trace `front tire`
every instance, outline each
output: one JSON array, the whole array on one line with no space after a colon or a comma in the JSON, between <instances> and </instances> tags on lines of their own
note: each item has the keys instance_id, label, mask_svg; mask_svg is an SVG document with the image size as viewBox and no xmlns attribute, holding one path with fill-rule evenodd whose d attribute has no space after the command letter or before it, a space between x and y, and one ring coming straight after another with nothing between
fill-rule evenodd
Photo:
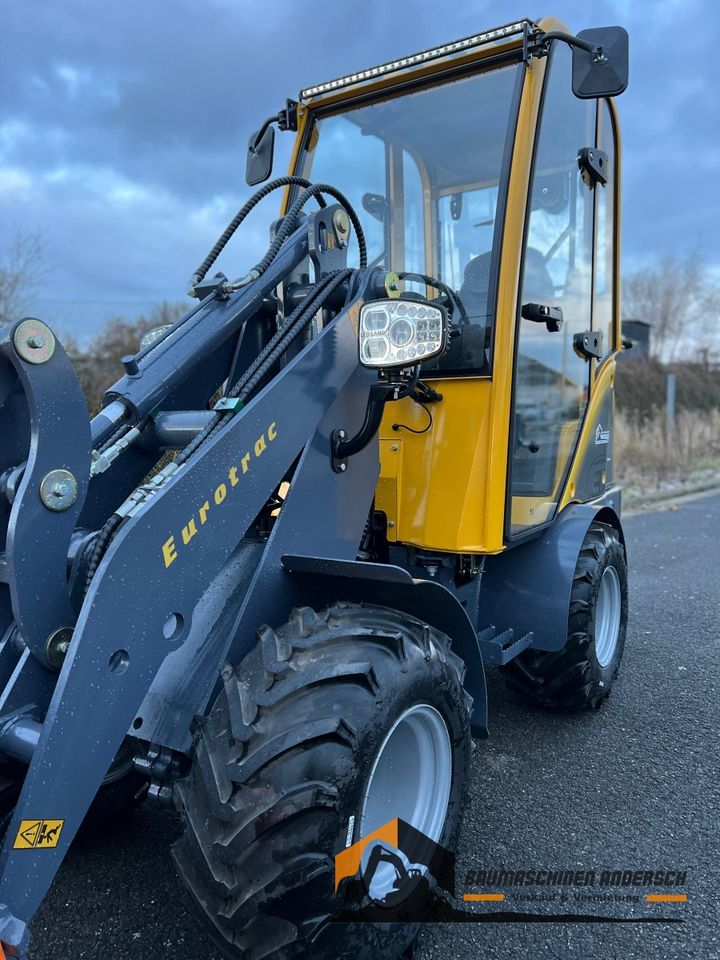
<instances>
[{"instance_id":1,"label":"front tire","mask_svg":"<svg viewBox=\"0 0 720 960\"><path fill-rule=\"evenodd\" d=\"M190 905L220 947L232 958L287 960L390 960L400 956L417 933L417 924L329 923L341 906L334 897L334 855L393 818L403 818L447 848L455 849L471 747L469 720L471 701L461 686L465 668L443 634L401 613L377 607L337 604L319 614L307 608L294 611L289 622L276 632L262 627L257 647L236 667L223 670L224 688L199 730L191 774L177 785L177 802L185 821L185 833L172 852L189 894Z\"/></svg>"},{"instance_id":2,"label":"front tire","mask_svg":"<svg viewBox=\"0 0 720 960\"><path fill-rule=\"evenodd\" d=\"M522 653L505 668L509 685L530 700L546 707L572 711L599 707L607 697L616 678L624 649L628 609L626 556L617 531L610 525L594 521L589 528L582 545L574 576L570 599L567 642L560 651L548 652L530 649Z\"/></svg>"}]
</instances>

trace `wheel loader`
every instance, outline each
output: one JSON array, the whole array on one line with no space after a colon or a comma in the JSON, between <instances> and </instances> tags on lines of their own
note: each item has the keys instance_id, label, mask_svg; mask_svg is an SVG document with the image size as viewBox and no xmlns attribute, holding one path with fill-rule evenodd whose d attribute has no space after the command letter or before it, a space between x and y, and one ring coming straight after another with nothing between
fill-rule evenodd
<instances>
[{"instance_id":1,"label":"wheel loader","mask_svg":"<svg viewBox=\"0 0 720 960\"><path fill-rule=\"evenodd\" d=\"M572 33L552 19L521 20L302 90L249 139L246 177L257 189L191 277L188 315L146 339L91 420L73 366L48 324L30 316L0 328L0 819L0 940L6 956L31 957L29 926L79 829L108 826L141 801L176 805L184 831L172 850L187 901L219 950L234 958L395 958L410 949L419 924L334 923L333 857L397 817L451 851L457 842L473 737L487 737L486 666L502 672L510 686L542 708L562 711L600 707L613 686L623 649L627 614L626 558L613 456L615 354L622 348L619 315L620 134L614 101L628 83L628 40L619 26ZM282 202L266 255L252 267L215 269L216 260L254 207L271 194ZM271 180L275 128L296 138L289 175Z\"/></svg>"}]
</instances>

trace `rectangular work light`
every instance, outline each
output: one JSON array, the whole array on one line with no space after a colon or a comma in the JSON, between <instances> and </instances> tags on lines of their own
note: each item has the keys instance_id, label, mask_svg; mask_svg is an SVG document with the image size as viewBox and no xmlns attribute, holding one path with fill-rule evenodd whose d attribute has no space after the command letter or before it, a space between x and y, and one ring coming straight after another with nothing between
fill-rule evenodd
<instances>
[{"instance_id":1,"label":"rectangular work light","mask_svg":"<svg viewBox=\"0 0 720 960\"><path fill-rule=\"evenodd\" d=\"M359 351L361 364L370 368L411 367L444 353L448 342L448 318L444 308L421 302L398 299L388 299L367 303L361 308L360 317Z\"/></svg>"}]
</instances>

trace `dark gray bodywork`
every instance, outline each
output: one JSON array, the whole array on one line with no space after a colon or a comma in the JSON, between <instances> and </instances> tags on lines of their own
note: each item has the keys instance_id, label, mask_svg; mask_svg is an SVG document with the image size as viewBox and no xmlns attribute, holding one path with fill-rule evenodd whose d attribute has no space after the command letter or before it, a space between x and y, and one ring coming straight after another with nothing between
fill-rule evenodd
<instances>
[{"instance_id":1,"label":"dark gray bodywork","mask_svg":"<svg viewBox=\"0 0 720 960\"><path fill-rule=\"evenodd\" d=\"M0 561L0 751L23 750L30 765L0 855L0 940L25 952L28 926L119 749L131 736L141 769L154 770L148 757L182 758L192 753L192 722L209 710L223 662L238 663L253 646L260 625L281 626L294 606L351 599L398 608L447 632L466 664L476 733L487 733L487 708L483 659L502 663L531 644L550 650L559 640L579 544L601 504L568 510L538 538L489 561L481 578L461 588L419 577L413 567L356 560L380 470L376 443L351 457L344 473L331 469L331 434L340 427L351 435L359 428L375 373L358 365L357 317L361 302L376 295L374 271L358 271L346 304L316 337L306 343L226 425L174 473L167 471L122 507L173 438L207 422L206 402L218 385L252 360L264 299L308 256L309 219L288 241L264 276L225 299L211 295L151 348L141 352L108 396L109 404L90 424L77 378L59 343L46 363L28 364L16 350L14 325L0 329L0 521L4 547ZM106 471L91 477L91 454L124 423L148 422L146 441L129 447ZM93 534L120 507L127 519L112 541L84 595L82 558ZM48 472L63 468L77 479L77 501L62 513L48 510L37 493ZM55 847L15 848L22 820L64 822ZM246 535L271 495L290 474L293 483L267 539ZM59 673L47 663L46 644L61 629L72 638Z\"/></svg>"}]
</instances>

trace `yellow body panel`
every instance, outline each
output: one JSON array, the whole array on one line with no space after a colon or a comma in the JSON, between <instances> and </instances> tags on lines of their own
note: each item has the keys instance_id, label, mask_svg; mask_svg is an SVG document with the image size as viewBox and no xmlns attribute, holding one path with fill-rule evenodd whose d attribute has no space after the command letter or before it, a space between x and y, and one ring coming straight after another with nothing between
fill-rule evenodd
<instances>
[{"instance_id":1,"label":"yellow body panel","mask_svg":"<svg viewBox=\"0 0 720 960\"><path fill-rule=\"evenodd\" d=\"M488 496L488 453L490 438L492 383L489 379L460 378L439 380L436 384L444 399L429 408L433 418L433 426L426 433L414 434L406 430L393 430L393 424L403 424L421 431L427 426L428 417L421 407L407 399L387 406L380 432L381 475L376 493L376 507L388 516L388 539L454 552L490 552L486 526L485 504Z\"/></svg>"},{"instance_id":2,"label":"yellow body panel","mask_svg":"<svg viewBox=\"0 0 720 960\"><path fill-rule=\"evenodd\" d=\"M558 509L561 510L570 503L576 500L576 487L585 457L588 453L592 443L599 412L608 392L614 390L616 360L610 356L597 371L583 427L563 495L560 500Z\"/></svg>"}]
</instances>

